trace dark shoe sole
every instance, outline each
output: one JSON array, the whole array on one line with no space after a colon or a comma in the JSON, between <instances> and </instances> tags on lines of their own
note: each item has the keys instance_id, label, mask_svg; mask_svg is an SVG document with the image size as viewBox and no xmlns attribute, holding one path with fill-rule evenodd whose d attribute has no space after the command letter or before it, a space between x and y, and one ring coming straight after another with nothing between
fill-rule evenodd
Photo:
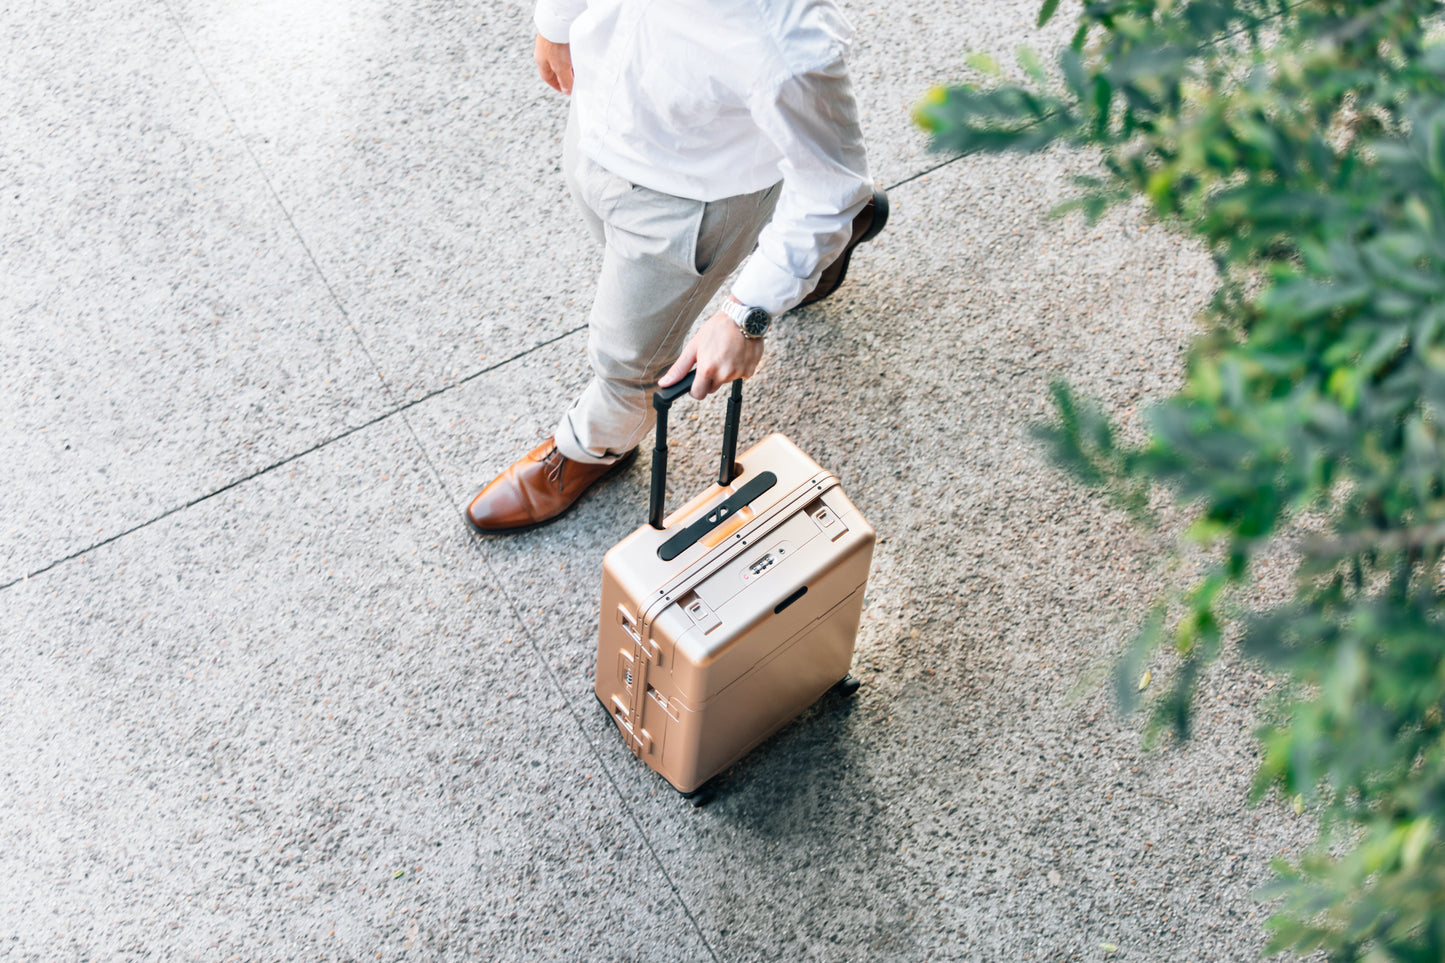
<instances>
[{"instance_id":1,"label":"dark shoe sole","mask_svg":"<svg viewBox=\"0 0 1445 963\"><path fill-rule=\"evenodd\" d=\"M616 461L570 504L562 511L550 518L527 525L505 528L488 529L477 526L472 520L469 511L463 510L464 520L473 533L479 536L507 535L531 531L555 522L569 513L605 480L629 466L636 457L639 450L635 448ZM469 506L481 492L479 490L468 503Z\"/></svg>"}]
</instances>

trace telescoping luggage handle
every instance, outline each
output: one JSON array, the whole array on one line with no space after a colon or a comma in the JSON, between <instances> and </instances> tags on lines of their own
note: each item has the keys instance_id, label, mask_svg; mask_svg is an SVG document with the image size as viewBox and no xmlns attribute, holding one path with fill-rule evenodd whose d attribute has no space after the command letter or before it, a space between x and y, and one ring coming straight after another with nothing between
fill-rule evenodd
<instances>
[{"instance_id":1,"label":"telescoping luggage handle","mask_svg":"<svg viewBox=\"0 0 1445 963\"><path fill-rule=\"evenodd\" d=\"M653 397L653 405L657 414L655 446L653 452L649 522L654 529L663 530L667 463L667 420L672 403L690 390L695 379L695 369L676 384L656 391ZM773 472L763 472L707 515L670 539L658 549L659 557L666 561L671 561L726 519L777 483ZM726 487L736 479L736 450L742 403L742 379L733 381L727 409L718 481L719 486Z\"/></svg>"}]
</instances>

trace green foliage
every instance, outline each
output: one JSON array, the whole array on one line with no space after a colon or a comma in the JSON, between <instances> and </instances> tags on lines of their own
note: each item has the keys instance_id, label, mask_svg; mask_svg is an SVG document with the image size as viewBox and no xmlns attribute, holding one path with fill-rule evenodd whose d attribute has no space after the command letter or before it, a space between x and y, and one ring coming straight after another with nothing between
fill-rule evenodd
<instances>
[{"instance_id":1,"label":"green foliage","mask_svg":"<svg viewBox=\"0 0 1445 963\"><path fill-rule=\"evenodd\" d=\"M1020 55L1030 83L962 85L934 91L915 113L940 149L968 152L1040 149L1057 143L1089 149L1102 159L1104 176L1082 180L1074 207L1096 218L1122 198L1143 198L1158 218L1197 238L1215 256L1220 285L1187 358L1184 388L1148 411L1148 440L1124 446L1102 412L1056 385L1057 422L1042 433L1061 461L1138 512L1152 487L1163 484L1196 514L1187 536L1212 547L1219 562L1197 583L1162 603L1119 668L1118 694L1129 705L1141 665L1156 648L1170 643L1181 658L1172 686L1151 706L1154 729L1186 735L1195 681L1220 650L1223 605L1250 583L1256 556L1286 537L1301 559L1293 600L1276 610L1241 615L1242 649L1295 679L1277 724L1264 728L1256 795L1274 790L1312 805L1321 817L1321 840L1297 865L1279 865L1270 950L1324 951L1331 960L1445 961L1445 613L1440 562L1445 554L1445 44L1429 39L1442 11L1438 0L1086 0L1077 31L1046 78L1032 55ZM1057 5L1047 0L1038 20L1049 21Z\"/></svg>"}]
</instances>

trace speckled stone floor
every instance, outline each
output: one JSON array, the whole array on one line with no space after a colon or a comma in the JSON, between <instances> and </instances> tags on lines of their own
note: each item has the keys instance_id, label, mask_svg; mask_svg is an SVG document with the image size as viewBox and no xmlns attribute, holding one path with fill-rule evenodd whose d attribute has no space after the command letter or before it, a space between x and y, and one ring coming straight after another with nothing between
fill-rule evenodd
<instances>
[{"instance_id":1,"label":"speckled stone floor","mask_svg":"<svg viewBox=\"0 0 1445 963\"><path fill-rule=\"evenodd\" d=\"M1063 377L1127 419L1170 388L1213 278L1208 259L1126 209L1095 226L1048 215L1089 159L1061 154L951 159L929 153L908 112L930 85L961 77L967 52L1049 46L1069 31L1065 13L1040 37L1032 2L845 5L859 32L851 60L876 176L894 198L890 228L856 257L843 291L781 320L748 395L743 444L781 430L835 473L880 534L854 670L864 687L850 703L823 702L728 772L713 805L695 810L629 754L590 692L602 552L644 520L645 458L553 527L483 543L459 517L471 491L542 437L586 377L583 324L597 257L566 199L557 164L565 103L534 76L529 5L248 0L17 1L0 10L0 225L0 505L0 957L17 960L1250 960L1261 952L1264 908L1252 898L1273 855L1296 851L1310 827L1274 802L1246 806L1260 675L1231 659L1206 679L1197 736L1187 747L1143 752L1137 719L1119 717L1101 679L1167 576L1167 540L1143 532L1046 463L1028 428L1048 415L1047 384ZM674 479L705 477L722 406L711 399L675 430Z\"/></svg>"}]
</instances>

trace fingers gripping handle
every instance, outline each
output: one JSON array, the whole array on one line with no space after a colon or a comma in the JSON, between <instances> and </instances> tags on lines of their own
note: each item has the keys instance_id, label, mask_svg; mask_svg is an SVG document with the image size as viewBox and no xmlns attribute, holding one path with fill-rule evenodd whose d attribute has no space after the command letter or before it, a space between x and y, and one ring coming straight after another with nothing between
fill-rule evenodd
<instances>
[{"instance_id":1,"label":"fingers gripping handle","mask_svg":"<svg viewBox=\"0 0 1445 963\"><path fill-rule=\"evenodd\" d=\"M690 391L696 376L696 370L690 372L674 385L658 389L653 396L653 405L657 415L655 443L653 452L649 515L649 523L654 529L663 530L667 465L667 420L672 403ZM718 483L723 486L731 484L735 477L736 446L741 414L742 379L733 382L727 410Z\"/></svg>"}]
</instances>

